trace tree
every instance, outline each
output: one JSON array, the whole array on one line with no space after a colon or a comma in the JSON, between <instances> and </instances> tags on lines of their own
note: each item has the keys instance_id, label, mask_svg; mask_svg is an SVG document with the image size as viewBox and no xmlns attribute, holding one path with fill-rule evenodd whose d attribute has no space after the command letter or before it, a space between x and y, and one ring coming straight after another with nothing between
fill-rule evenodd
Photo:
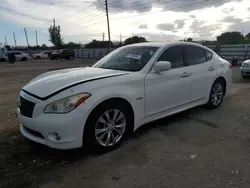
<instances>
[{"instance_id":1,"label":"tree","mask_svg":"<svg viewBox=\"0 0 250 188\"><path fill-rule=\"evenodd\" d=\"M188 42L193 42L193 39L192 38L188 38L187 41Z\"/></svg>"},{"instance_id":2,"label":"tree","mask_svg":"<svg viewBox=\"0 0 250 188\"><path fill-rule=\"evenodd\" d=\"M81 48L81 44L79 44L72 42L70 42L66 44L65 43L64 47L70 49L77 49Z\"/></svg>"},{"instance_id":3,"label":"tree","mask_svg":"<svg viewBox=\"0 0 250 188\"><path fill-rule=\"evenodd\" d=\"M93 41L85 45L84 48L109 48L109 41L98 41L94 39ZM111 47L113 47L114 46L112 42L111 43Z\"/></svg>"},{"instance_id":4,"label":"tree","mask_svg":"<svg viewBox=\"0 0 250 188\"><path fill-rule=\"evenodd\" d=\"M144 37L134 36L133 37L127 38L125 41L125 45L132 44L136 43L147 42L147 41Z\"/></svg>"},{"instance_id":5,"label":"tree","mask_svg":"<svg viewBox=\"0 0 250 188\"><path fill-rule=\"evenodd\" d=\"M60 48L63 46L63 40L60 33L61 33L60 25L58 26L53 25L51 26L50 26L48 30L50 35L49 41L59 49Z\"/></svg>"},{"instance_id":6,"label":"tree","mask_svg":"<svg viewBox=\"0 0 250 188\"><path fill-rule=\"evenodd\" d=\"M42 46L40 46L44 49L47 49L48 48L46 44L42 44Z\"/></svg>"},{"instance_id":7,"label":"tree","mask_svg":"<svg viewBox=\"0 0 250 188\"><path fill-rule=\"evenodd\" d=\"M250 33L249 33L244 37L248 40L250 40Z\"/></svg>"},{"instance_id":8,"label":"tree","mask_svg":"<svg viewBox=\"0 0 250 188\"><path fill-rule=\"evenodd\" d=\"M242 34L242 33L235 31L233 32L227 32L223 33L219 36L217 38L218 43L221 44L239 44L244 43L245 39L245 38Z\"/></svg>"}]
</instances>

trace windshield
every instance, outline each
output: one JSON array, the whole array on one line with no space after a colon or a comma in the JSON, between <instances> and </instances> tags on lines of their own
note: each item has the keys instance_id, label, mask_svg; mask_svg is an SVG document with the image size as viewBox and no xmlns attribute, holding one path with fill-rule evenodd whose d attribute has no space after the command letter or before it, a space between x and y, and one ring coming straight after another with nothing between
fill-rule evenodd
<instances>
[{"instance_id":1,"label":"windshield","mask_svg":"<svg viewBox=\"0 0 250 188\"><path fill-rule=\"evenodd\" d=\"M92 67L96 67L100 68L117 70L130 71L140 71L147 63L159 47L147 46L129 46L127 47L121 48L114 51L113 52L102 59L96 64Z\"/></svg>"}]
</instances>

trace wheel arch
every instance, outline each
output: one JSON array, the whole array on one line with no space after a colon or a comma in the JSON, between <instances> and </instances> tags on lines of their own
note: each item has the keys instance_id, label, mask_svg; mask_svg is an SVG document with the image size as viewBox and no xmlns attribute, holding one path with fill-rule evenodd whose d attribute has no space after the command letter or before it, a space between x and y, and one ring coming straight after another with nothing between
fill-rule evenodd
<instances>
[{"instance_id":1,"label":"wheel arch","mask_svg":"<svg viewBox=\"0 0 250 188\"><path fill-rule=\"evenodd\" d=\"M216 78L214 82L215 84L215 82L220 80L221 81L224 83L224 88L223 88L225 92L224 91L224 96L226 94L227 90L227 83L226 79L222 76L220 76Z\"/></svg>"},{"instance_id":2,"label":"wheel arch","mask_svg":"<svg viewBox=\"0 0 250 188\"><path fill-rule=\"evenodd\" d=\"M91 110L86 121L86 123L87 123L92 114L95 113L96 110L102 105L104 105L108 103L114 102L118 102L122 104L126 105L126 106L129 110L131 113L130 115L132 116L133 124L134 125L129 126L130 130L128 131L133 132L135 123L135 113L133 107L130 102L126 99L122 97L110 97L112 98L105 99L96 104Z\"/></svg>"}]
</instances>

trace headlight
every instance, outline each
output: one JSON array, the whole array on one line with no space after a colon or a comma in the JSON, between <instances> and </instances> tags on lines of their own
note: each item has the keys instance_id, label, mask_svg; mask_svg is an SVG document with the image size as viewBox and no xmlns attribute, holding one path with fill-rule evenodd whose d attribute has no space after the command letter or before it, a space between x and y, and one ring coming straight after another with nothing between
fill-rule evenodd
<instances>
[{"instance_id":1,"label":"headlight","mask_svg":"<svg viewBox=\"0 0 250 188\"><path fill-rule=\"evenodd\" d=\"M67 113L71 111L81 104L82 103L91 96L90 94L86 93L83 93L74 95L58 100L47 105L44 111L44 113L55 113L53 114Z\"/></svg>"}]
</instances>

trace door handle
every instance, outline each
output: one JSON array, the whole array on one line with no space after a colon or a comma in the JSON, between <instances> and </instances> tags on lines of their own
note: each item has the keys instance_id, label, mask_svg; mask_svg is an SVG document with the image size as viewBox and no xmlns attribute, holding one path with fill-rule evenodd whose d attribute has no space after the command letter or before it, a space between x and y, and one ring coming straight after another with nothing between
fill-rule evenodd
<instances>
[{"instance_id":1,"label":"door handle","mask_svg":"<svg viewBox=\"0 0 250 188\"><path fill-rule=\"evenodd\" d=\"M209 67L208 71L214 71L216 69L213 67Z\"/></svg>"},{"instance_id":2,"label":"door handle","mask_svg":"<svg viewBox=\"0 0 250 188\"><path fill-rule=\"evenodd\" d=\"M190 74L186 72L183 73L179 76L182 77L186 77L190 76Z\"/></svg>"}]
</instances>

